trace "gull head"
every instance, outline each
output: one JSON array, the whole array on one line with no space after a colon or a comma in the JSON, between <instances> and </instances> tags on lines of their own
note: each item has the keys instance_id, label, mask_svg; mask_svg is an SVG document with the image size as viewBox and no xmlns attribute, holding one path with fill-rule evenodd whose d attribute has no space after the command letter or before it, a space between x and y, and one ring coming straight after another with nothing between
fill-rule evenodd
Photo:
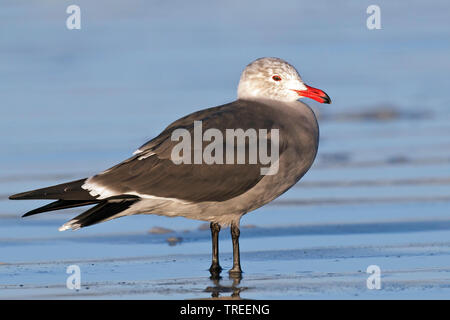
<instances>
[{"instance_id":1,"label":"gull head","mask_svg":"<svg viewBox=\"0 0 450 320\"><path fill-rule=\"evenodd\" d=\"M309 86L305 84L296 69L290 64L282 59L270 57L266 57L257 59L248 65L242 72L238 88L238 99L252 100L259 99L268 99L288 102L298 100L299 98L306 97L313 99L321 103L331 103L331 100L327 94L321 90Z\"/></svg>"}]
</instances>

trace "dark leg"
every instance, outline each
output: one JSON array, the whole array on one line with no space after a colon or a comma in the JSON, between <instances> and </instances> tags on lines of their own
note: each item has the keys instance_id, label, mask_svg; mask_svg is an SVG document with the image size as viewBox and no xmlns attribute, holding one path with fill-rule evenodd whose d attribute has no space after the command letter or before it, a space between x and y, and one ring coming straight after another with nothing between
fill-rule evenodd
<instances>
[{"instance_id":1,"label":"dark leg","mask_svg":"<svg viewBox=\"0 0 450 320\"><path fill-rule=\"evenodd\" d=\"M239 238L240 234L239 225L237 224L232 223L231 226L231 232L233 248L233 266L231 270L229 270L230 277L231 276L236 277L240 277L242 273L240 262Z\"/></svg>"},{"instance_id":2,"label":"dark leg","mask_svg":"<svg viewBox=\"0 0 450 320\"><path fill-rule=\"evenodd\" d=\"M219 238L219 233L221 228L219 224L217 223L211 222L210 226L211 230L212 242L212 263L210 269L209 269L212 276L219 276L220 273L222 269L219 264L219 244L218 246Z\"/></svg>"}]
</instances>

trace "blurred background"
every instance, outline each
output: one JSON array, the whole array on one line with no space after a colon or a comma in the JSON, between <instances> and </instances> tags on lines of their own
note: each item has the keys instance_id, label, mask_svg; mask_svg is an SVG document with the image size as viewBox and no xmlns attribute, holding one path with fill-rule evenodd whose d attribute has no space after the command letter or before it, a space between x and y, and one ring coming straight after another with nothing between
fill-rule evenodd
<instances>
[{"instance_id":1,"label":"blurred background","mask_svg":"<svg viewBox=\"0 0 450 320\"><path fill-rule=\"evenodd\" d=\"M0 298L66 297L175 298L208 297L214 285L209 282L210 244L209 231L202 222L153 216L127 217L74 232L58 232L58 227L81 211L76 209L21 219L23 213L44 203L39 201L8 201L8 195L95 174L128 157L134 150L179 117L199 109L234 101L240 73L249 62L262 56L277 56L295 65L305 82L328 93L334 104L320 105L311 100L304 101L315 109L321 127L321 140L316 163L302 181L273 203L242 218L241 246L244 275L241 298L448 298L450 293L450 115L448 90L450 86L450 25L448 1L276 1L86 1L47 1L3 0L0 4L0 289ZM65 289L66 266L78 263L83 271L83 288L76 292ZM382 269L382 290L368 290L366 268L374 263ZM66 8L74 3L81 8L81 30L66 29ZM368 30L366 8L373 3L381 8L381 30ZM221 233L222 267L231 267L231 245L227 230Z\"/></svg>"}]
</instances>

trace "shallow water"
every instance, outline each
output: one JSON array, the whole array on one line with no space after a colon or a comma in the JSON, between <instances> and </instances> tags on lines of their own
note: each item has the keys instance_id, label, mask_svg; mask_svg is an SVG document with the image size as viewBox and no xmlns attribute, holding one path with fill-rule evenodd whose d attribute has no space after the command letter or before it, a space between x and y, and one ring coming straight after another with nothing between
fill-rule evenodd
<instances>
[{"instance_id":1,"label":"shallow water","mask_svg":"<svg viewBox=\"0 0 450 320\"><path fill-rule=\"evenodd\" d=\"M1 97L0 146L0 298L163 298L172 299L224 297L292 299L339 298L436 298L450 298L450 151L449 72L450 26L447 1L397 3L378 1L382 11L382 30L368 31L365 25L367 1L301 3L293 0L280 3L228 1L226 5L207 2L156 4L138 1L77 1L82 10L82 30L69 32L65 27L65 9L71 2L36 2L7 0L0 3L0 93ZM301 182L271 204L245 216L242 221L241 244L244 277L238 285L224 274L220 284L209 279L210 247L209 230L199 230L203 223L181 218L138 216L123 218L75 232L58 232L58 227L81 211L74 209L21 219L20 215L43 202L6 200L10 194L88 176L119 162L176 118L200 108L234 100L239 73L248 62L260 56L280 56L297 66L305 82L325 90L334 101L329 107L308 101L318 114L322 138L316 163ZM83 285L79 291L66 289L66 268L74 263L81 267ZM382 290L369 290L366 285L368 265L381 267ZM231 267L231 242L227 230L221 232L221 258L224 269ZM147 233L153 226L174 230L166 234ZM169 245L169 237L182 239L175 245Z\"/></svg>"}]
</instances>

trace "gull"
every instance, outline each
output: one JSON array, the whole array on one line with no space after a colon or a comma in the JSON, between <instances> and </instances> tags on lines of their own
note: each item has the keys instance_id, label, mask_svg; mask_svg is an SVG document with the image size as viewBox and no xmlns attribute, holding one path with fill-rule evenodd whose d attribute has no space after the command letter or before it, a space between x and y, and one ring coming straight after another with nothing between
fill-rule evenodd
<instances>
[{"instance_id":1,"label":"gull","mask_svg":"<svg viewBox=\"0 0 450 320\"><path fill-rule=\"evenodd\" d=\"M233 247L233 266L229 271L229 275L241 275L239 242L240 232L239 226L242 216L268 203L281 195L299 181L312 165L318 151L319 131L317 120L311 108L298 99L305 97L313 99L321 103L331 103L329 96L321 90L306 85L295 68L280 58L264 57L251 62L242 72L237 91L237 100L226 104L197 111L175 121L166 128L156 137L143 145L129 158L111 168L90 177L10 196L12 200L33 199L52 199L56 201L26 213L24 217L44 212L90 205L95 205L61 226L58 230L78 229L121 217L139 214L153 214L171 217L183 217L210 222L212 242L212 262L209 271L213 274L220 274L218 235L222 227L230 227ZM265 133L252 140L245 135L243 144L235 143L231 151L254 144L258 147L263 142L269 142L272 155L277 150L276 171L271 174L262 174L264 165L260 162L226 163L217 160L212 162L198 161L173 161L174 149L181 142L173 137L176 131L195 135L196 126L200 123L205 134L210 128L217 138L226 136L227 130L240 128L245 134L253 130ZM194 142L194 148L182 150L184 159L190 160L191 156L184 153L198 148ZM201 148L207 144L206 138L199 143ZM220 141L215 146L222 146ZM232 160L237 160L233 153Z\"/></svg>"}]
</instances>

